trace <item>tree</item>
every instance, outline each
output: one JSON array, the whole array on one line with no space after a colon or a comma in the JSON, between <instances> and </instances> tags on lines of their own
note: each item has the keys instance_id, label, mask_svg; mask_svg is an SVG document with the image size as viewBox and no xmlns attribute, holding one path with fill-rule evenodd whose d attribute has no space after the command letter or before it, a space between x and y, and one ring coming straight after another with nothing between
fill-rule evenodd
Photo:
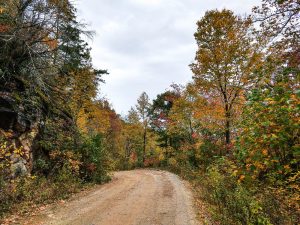
<instances>
[{"instance_id":1,"label":"tree","mask_svg":"<svg viewBox=\"0 0 300 225\"><path fill-rule=\"evenodd\" d=\"M144 133L144 127L140 120L139 114L135 108L131 107L126 117L125 122L124 132L125 140L124 152L125 152L126 167L130 168L138 163L138 164L144 159L143 155L143 136L140 135Z\"/></svg>"},{"instance_id":2,"label":"tree","mask_svg":"<svg viewBox=\"0 0 300 225\"><path fill-rule=\"evenodd\" d=\"M299 2L291 1L276 1L266 0L261 7L255 7L253 17L262 23L259 32L261 36L267 36L266 58L263 63L261 72L264 78L247 96L247 106L243 113L243 120L241 124L241 134L238 155L246 167L251 168L250 172L261 179L274 178L280 182L294 176L295 177L286 183L291 183L291 190L298 188L294 183L299 177L298 171L299 169L299 140L299 73L299 43L299 30L295 25L297 21L299 13Z\"/></svg>"},{"instance_id":3,"label":"tree","mask_svg":"<svg viewBox=\"0 0 300 225\"><path fill-rule=\"evenodd\" d=\"M254 44L253 38L249 33L251 26L251 21L247 19L243 19L233 14L233 12L225 9L221 11L214 10L206 12L205 16L201 20L197 22L198 28L195 37L198 46L198 50L196 54L195 61L191 66L194 75L193 77L198 86L200 91L205 95L221 99L223 106L224 125L226 145L230 144L231 140L231 133L234 115L234 108L241 102L243 92L251 87L256 82L257 77L254 73L259 66L259 62L261 57L258 46Z\"/></svg>"},{"instance_id":4,"label":"tree","mask_svg":"<svg viewBox=\"0 0 300 225\"><path fill-rule=\"evenodd\" d=\"M290 41L296 38L300 37L299 25L300 3L298 0L263 0L263 3L261 7L254 7L253 12L254 12L253 17L253 21L260 22L260 26L264 35L272 39L281 35L281 38L286 39Z\"/></svg>"},{"instance_id":5,"label":"tree","mask_svg":"<svg viewBox=\"0 0 300 225\"><path fill-rule=\"evenodd\" d=\"M300 6L300 2L296 0L264 0L261 7L255 7L253 10L253 20L259 23L260 26L259 35L266 39L266 46L268 59L265 68L264 72L267 77L264 81L269 81L269 85L272 85L272 80L276 75L281 73L283 68L289 68L288 76L285 77L296 84L299 79L300 49L300 31L299 26Z\"/></svg>"},{"instance_id":6,"label":"tree","mask_svg":"<svg viewBox=\"0 0 300 225\"><path fill-rule=\"evenodd\" d=\"M163 159L163 163L167 163L170 158L175 155L175 153L180 147L181 142L183 138L181 134L175 133L171 133L169 129L173 121L170 117L170 113L175 101L180 97L180 93L178 88L173 85L172 89L168 90L163 93L158 95L153 101L152 105L149 111L150 119L150 124L152 129L158 136L157 140L157 144L162 151L161 158Z\"/></svg>"},{"instance_id":7,"label":"tree","mask_svg":"<svg viewBox=\"0 0 300 225\"><path fill-rule=\"evenodd\" d=\"M101 80L101 75L107 71L94 69L91 62L90 49L81 36L92 34L84 30L85 26L77 21L75 8L69 0L0 0L0 105L0 118L4 114L8 119L1 120L0 129L5 128L12 129L17 135L11 138L10 142L18 141L20 136L27 138L22 145L33 158L28 159L31 171L33 161L41 159L51 161L51 151L65 151L74 150L82 143L82 138L78 128L79 117L83 116L85 120L96 107L94 103L97 93L98 85ZM31 134L32 140L28 140L27 133ZM4 111L1 106L5 106ZM54 169L49 166L49 170Z\"/></svg>"},{"instance_id":8,"label":"tree","mask_svg":"<svg viewBox=\"0 0 300 225\"><path fill-rule=\"evenodd\" d=\"M150 106L149 99L148 95L144 92L143 92L138 99L137 102L136 108L140 119L143 126L143 164L145 161L146 152L147 138L147 132L149 121L149 119L148 114Z\"/></svg>"},{"instance_id":9,"label":"tree","mask_svg":"<svg viewBox=\"0 0 300 225\"><path fill-rule=\"evenodd\" d=\"M178 95L171 91L167 91L163 93L158 95L157 96L153 101L152 106L150 110L151 126L153 130L159 134L160 138L159 143L161 147L166 147L170 145L171 145L172 140L171 142L170 138L167 133L168 127L170 121L169 117L169 113L172 107L175 100L175 99L179 97Z\"/></svg>"}]
</instances>

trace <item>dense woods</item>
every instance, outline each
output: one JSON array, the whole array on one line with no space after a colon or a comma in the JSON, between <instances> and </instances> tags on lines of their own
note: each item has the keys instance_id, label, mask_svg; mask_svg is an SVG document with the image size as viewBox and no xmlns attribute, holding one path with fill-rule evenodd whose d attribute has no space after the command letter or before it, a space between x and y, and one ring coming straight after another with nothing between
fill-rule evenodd
<instances>
[{"instance_id":1,"label":"dense woods","mask_svg":"<svg viewBox=\"0 0 300 225\"><path fill-rule=\"evenodd\" d=\"M185 85L174 84L151 101L145 92L140 95L135 106L123 117L116 113L107 99L98 97L99 89L108 71L92 67L90 49L83 37L90 37L94 34L76 19L76 9L70 1L40 0L0 0L0 203L0 215L24 207L29 203L38 204L65 197L90 183L101 183L109 181L111 171L148 167L164 168L179 174L192 182L201 200L207 204L214 224L298 224L300 216L300 176L299 115L300 93L299 89L300 75L300 3L296 0L263 0L262 6L254 7L252 15L241 17L226 9L208 11L198 22L194 37L198 48L190 67L193 73L192 81Z\"/></svg>"}]
</instances>

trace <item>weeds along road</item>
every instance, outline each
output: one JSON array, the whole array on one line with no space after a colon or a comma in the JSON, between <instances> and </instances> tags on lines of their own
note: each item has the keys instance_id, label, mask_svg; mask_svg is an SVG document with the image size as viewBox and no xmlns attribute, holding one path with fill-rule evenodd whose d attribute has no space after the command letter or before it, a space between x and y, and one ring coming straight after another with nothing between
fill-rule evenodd
<instances>
[{"instance_id":1,"label":"weeds along road","mask_svg":"<svg viewBox=\"0 0 300 225\"><path fill-rule=\"evenodd\" d=\"M27 224L44 225L140 225L196 225L197 224L193 209L191 192L181 180L175 175L166 171L146 170L135 170L131 171L115 172L112 182L101 186L97 189L90 191L83 196L78 196L67 202L62 206L58 206L47 209L40 215L27 220Z\"/></svg>"}]
</instances>

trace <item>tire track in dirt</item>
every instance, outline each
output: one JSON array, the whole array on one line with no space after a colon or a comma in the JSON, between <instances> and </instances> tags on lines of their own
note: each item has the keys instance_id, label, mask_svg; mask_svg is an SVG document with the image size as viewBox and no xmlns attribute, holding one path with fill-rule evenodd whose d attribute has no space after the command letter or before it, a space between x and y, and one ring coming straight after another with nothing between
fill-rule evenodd
<instances>
[{"instance_id":1,"label":"tire track in dirt","mask_svg":"<svg viewBox=\"0 0 300 225\"><path fill-rule=\"evenodd\" d=\"M63 206L51 207L39 215L29 219L21 224L42 225L197 225L196 217L193 209L191 192L177 176L171 173L165 171L151 170L135 170L131 171L127 171L115 172L113 181L107 184L100 186L100 188L89 192L84 196L79 197L69 201Z\"/></svg>"}]
</instances>

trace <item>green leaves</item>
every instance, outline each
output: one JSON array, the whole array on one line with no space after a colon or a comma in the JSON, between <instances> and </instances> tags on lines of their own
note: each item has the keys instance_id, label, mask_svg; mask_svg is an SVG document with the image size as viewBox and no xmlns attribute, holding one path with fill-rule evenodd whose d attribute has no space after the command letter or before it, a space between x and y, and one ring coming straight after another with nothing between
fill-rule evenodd
<instances>
[{"instance_id":1,"label":"green leaves","mask_svg":"<svg viewBox=\"0 0 300 225\"><path fill-rule=\"evenodd\" d=\"M263 173L273 171L275 176L282 177L281 173L287 172L286 175L291 172L287 167L283 167L287 164L296 165L298 152L297 151L299 144L299 138L294 135L299 135L299 116L297 106L299 103L299 99L293 92L293 87L288 85L291 83L280 81L272 87L266 87L260 90L253 90L249 97L247 107L244 112L243 117L241 135L239 142L241 143L240 148L238 151L247 152L243 159L245 163L251 163L257 167L256 170Z\"/></svg>"}]
</instances>

